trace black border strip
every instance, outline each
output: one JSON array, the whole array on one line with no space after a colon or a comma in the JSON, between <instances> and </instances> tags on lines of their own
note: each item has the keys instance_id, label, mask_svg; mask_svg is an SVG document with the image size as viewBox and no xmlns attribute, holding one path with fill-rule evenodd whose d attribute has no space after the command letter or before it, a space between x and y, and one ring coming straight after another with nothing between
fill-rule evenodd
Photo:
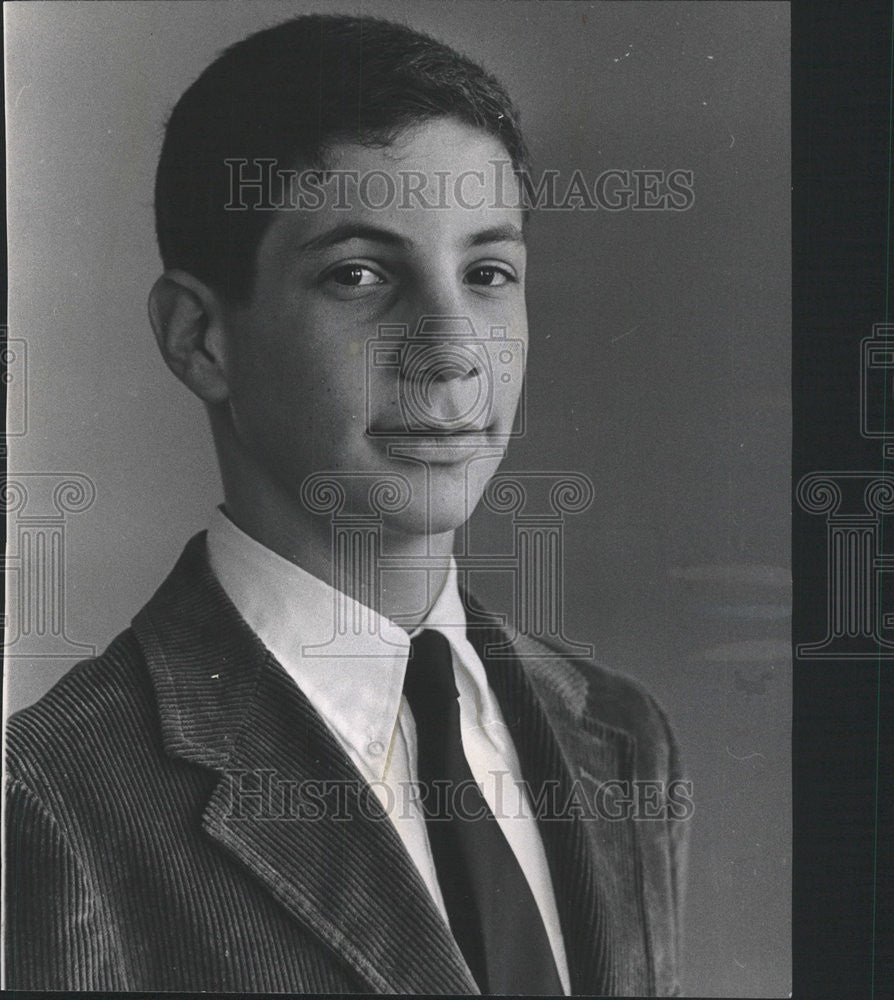
<instances>
[{"instance_id":1,"label":"black border strip","mask_svg":"<svg viewBox=\"0 0 894 1000\"><path fill-rule=\"evenodd\" d=\"M892 3L796 3L792 9L793 208L793 482L812 471L883 471L882 445L860 437L860 341L872 333L873 324L892 321L892 299L888 224L890 187ZM793 988L795 998L880 1000L894 996L891 913L892 881L891 763L894 758L894 659L875 661L795 660L793 746L794 808ZM804 512L793 499L794 643L811 642L826 634L826 539L824 518Z\"/></svg>"}]
</instances>

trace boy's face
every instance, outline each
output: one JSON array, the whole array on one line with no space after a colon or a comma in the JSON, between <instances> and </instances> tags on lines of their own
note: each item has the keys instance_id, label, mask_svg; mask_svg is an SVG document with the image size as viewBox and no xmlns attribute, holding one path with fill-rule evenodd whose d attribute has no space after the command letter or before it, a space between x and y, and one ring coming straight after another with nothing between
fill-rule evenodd
<instances>
[{"instance_id":1,"label":"boy's face","mask_svg":"<svg viewBox=\"0 0 894 1000\"><path fill-rule=\"evenodd\" d=\"M313 472L363 473L346 479L349 508L361 513L375 476L398 473L411 483L411 504L389 521L390 528L413 533L438 533L455 529L468 517L503 455L520 397L527 333L524 285L526 256L520 208L500 206L518 203L514 175L504 170L505 192L499 194L490 161L506 161L506 151L496 139L451 119L438 119L402 133L394 144L381 149L346 143L334 146L331 168L371 175L364 198L355 182L348 190L349 210L336 208L331 197L318 211L278 211L259 246L254 294L248 306L228 310L225 320L230 413L240 443L278 490L298 499L303 479ZM424 198L430 203L445 191L441 208L402 198L401 172L415 172L414 187L425 174ZM407 327L409 339L376 351L382 325ZM421 339L414 335L422 317L453 317L453 322L428 324L436 333ZM394 177L397 195L390 198L381 173ZM493 327L505 328L506 343L490 337ZM469 171L458 198L453 197L460 177Z\"/></svg>"}]
</instances>

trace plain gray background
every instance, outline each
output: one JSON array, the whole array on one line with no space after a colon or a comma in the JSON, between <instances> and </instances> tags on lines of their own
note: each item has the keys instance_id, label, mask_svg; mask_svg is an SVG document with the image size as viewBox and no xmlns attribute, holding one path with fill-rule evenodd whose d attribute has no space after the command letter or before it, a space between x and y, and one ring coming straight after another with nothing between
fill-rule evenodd
<instances>
[{"instance_id":1,"label":"plain gray background","mask_svg":"<svg viewBox=\"0 0 894 1000\"><path fill-rule=\"evenodd\" d=\"M595 177L604 169L692 169L696 202L689 212L551 212L536 216L530 232L528 297L532 338L528 370L528 433L514 444L504 469L578 470L594 480L596 503L567 523L565 622L568 638L596 644L598 657L642 679L669 711L695 787L683 992L719 996L787 996L790 989L790 812L789 487L790 397L789 32L787 4L408 2L258 2L14 3L7 6L11 283L10 336L27 342L28 433L11 440L10 472L81 472L95 482L97 501L65 523L64 615L68 638L102 648L142 606L222 497L204 410L163 367L146 319L146 295L160 267L153 239L152 186L163 121L177 97L221 48L261 27L309 10L378 13L428 31L477 59L504 81L520 107L536 167ZM17 657L13 648L7 671L8 711L26 705L47 689L74 660ZM504 600L502 583L480 585L478 595L495 606ZM476 514L476 530L497 539L500 530Z\"/></svg>"}]
</instances>

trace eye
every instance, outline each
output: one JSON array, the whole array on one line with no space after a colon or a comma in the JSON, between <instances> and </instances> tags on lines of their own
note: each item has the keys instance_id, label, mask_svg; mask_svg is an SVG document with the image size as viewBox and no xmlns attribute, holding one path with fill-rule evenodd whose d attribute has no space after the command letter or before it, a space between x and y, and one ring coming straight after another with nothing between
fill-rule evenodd
<instances>
[{"instance_id":1,"label":"eye","mask_svg":"<svg viewBox=\"0 0 894 1000\"><path fill-rule=\"evenodd\" d=\"M346 287L358 287L383 284L385 280L369 267L361 264L352 263L339 266L329 272L328 277L338 285Z\"/></svg>"},{"instance_id":2,"label":"eye","mask_svg":"<svg viewBox=\"0 0 894 1000\"><path fill-rule=\"evenodd\" d=\"M471 269L466 276L466 283L473 285L479 285L489 287L500 287L516 280L515 276L505 269L494 265L480 265Z\"/></svg>"}]
</instances>

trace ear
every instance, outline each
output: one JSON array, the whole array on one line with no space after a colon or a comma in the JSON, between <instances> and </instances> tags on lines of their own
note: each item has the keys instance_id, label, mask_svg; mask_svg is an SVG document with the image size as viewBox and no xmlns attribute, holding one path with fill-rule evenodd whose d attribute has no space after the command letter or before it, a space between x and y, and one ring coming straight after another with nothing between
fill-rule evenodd
<instances>
[{"instance_id":1,"label":"ear","mask_svg":"<svg viewBox=\"0 0 894 1000\"><path fill-rule=\"evenodd\" d=\"M194 394L207 403L222 403L228 396L223 311L219 298L209 287L186 272L178 270L167 270L155 283L150 293L148 307L150 320L160 350L169 368Z\"/></svg>"}]
</instances>

